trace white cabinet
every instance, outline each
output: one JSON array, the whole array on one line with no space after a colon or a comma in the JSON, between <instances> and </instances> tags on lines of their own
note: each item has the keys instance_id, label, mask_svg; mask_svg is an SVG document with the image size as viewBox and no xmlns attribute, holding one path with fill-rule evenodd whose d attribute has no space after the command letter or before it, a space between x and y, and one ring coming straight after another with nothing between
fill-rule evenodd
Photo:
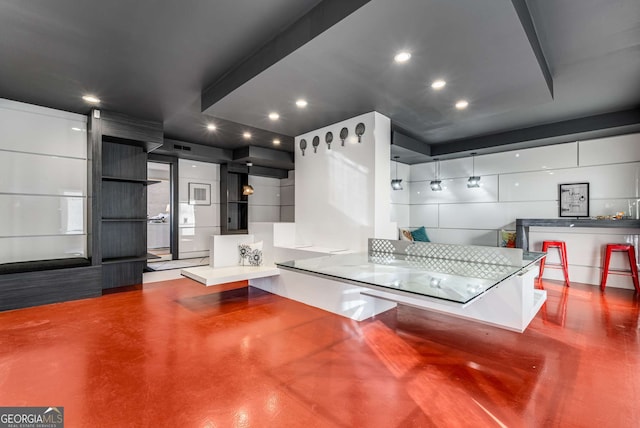
<instances>
[{"instance_id":1,"label":"white cabinet","mask_svg":"<svg viewBox=\"0 0 640 428\"><path fill-rule=\"evenodd\" d=\"M147 247L150 249L165 248L169 248L170 244L170 223L147 223Z\"/></svg>"}]
</instances>

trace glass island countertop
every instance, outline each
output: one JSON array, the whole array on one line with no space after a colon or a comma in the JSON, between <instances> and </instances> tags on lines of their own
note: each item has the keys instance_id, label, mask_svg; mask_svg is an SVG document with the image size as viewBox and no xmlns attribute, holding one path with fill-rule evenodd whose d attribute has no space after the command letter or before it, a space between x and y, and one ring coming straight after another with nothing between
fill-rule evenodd
<instances>
[{"instance_id":1,"label":"glass island countertop","mask_svg":"<svg viewBox=\"0 0 640 428\"><path fill-rule=\"evenodd\" d=\"M334 255L276 263L279 268L304 272L373 288L379 287L388 291L413 294L462 304L466 304L505 280L523 271L544 257L544 253L524 252L521 265L505 265L386 253L360 253L340 255Z\"/></svg>"}]
</instances>

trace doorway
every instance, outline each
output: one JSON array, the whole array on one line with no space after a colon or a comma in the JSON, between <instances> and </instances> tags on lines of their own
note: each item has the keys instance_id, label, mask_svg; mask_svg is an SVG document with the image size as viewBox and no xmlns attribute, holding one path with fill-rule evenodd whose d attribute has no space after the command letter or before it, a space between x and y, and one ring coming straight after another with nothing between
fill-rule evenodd
<instances>
[{"instance_id":1,"label":"doorway","mask_svg":"<svg viewBox=\"0 0 640 428\"><path fill-rule=\"evenodd\" d=\"M147 162L147 179L151 182L147 188L147 252L153 256L149 261L150 262L173 260L171 248L171 207L172 203L171 196L171 164L156 162Z\"/></svg>"}]
</instances>

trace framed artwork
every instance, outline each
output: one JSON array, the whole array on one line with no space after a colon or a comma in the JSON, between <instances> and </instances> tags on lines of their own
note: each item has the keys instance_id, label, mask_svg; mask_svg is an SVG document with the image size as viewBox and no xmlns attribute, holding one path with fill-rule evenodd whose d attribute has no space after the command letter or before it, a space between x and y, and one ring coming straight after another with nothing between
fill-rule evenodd
<instances>
[{"instance_id":1,"label":"framed artwork","mask_svg":"<svg viewBox=\"0 0 640 428\"><path fill-rule=\"evenodd\" d=\"M204 183L192 183L188 183L189 205L211 205L211 185Z\"/></svg>"},{"instance_id":2,"label":"framed artwork","mask_svg":"<svg viewBox=\"0 0 640 428\"><path fill-rule=\"evenodd\" d=\"M559 217L589 217L589 183L571 183L567 184L559 184Z\"/></svg>"}]
</instances>

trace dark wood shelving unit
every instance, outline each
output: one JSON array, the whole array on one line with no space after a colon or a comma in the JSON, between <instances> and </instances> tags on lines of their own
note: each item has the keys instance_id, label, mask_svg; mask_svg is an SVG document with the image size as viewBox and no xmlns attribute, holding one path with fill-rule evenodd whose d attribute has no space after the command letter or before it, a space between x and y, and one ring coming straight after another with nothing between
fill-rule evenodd
<instances>
[{"instance_id":1,"label":"dark wood shelving unit","mask_svg":"<svg viewBox=\"0 0 640 428\"><path fill-rule=\"evenodd\" d=\"M142 275L148 256L147 249L147 186L160 181L147 179L147 157L149 151L161 146L163 136L161 123L143 121L113 113L92 111L91 129L93 164L93 217L92 262L102 265L102 288L105 289L142 283Z\"/></svg>"},{"instance_id":2,"label":"dark wood shelving unit","mask_svg":"<svg viewBox=\"0 0 640 428\"><path fill-rule=\"evenodd\" d=\"M220 168L220 197L221 201L220 210L220 214L221 234L248 234L248 196L242 194L243 186L248 185L248 167L243 165L227 164L223 164Z\"/></svg>"},{"instance_id":3,"label":"dark wood shelving unit","mask_svg":"<svg viewBox=\"0 0 640 428\"><path fill-rule=\"evenodd\" d=\"M110 176L103 176L102 179L104 181L128 182L136 183L140 183L145 185L149 185L154 184L162 182L158 180L135 179Z\"/></svg>"}]
</instances>

